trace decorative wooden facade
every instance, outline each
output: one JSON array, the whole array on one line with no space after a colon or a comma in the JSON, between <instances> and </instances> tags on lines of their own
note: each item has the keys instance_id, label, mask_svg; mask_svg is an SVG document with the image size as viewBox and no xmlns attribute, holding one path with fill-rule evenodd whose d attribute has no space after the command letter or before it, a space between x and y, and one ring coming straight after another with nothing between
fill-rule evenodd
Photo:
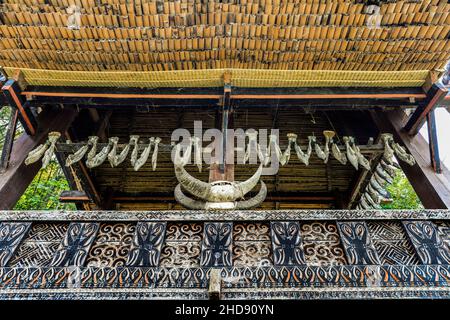
<instances>
[{"instance_id":1,"label":"decorative wooden facade","mask_svg":"<svg viewBox=\"0 0 450 320\"><path fill-rule=\"evenodd\" d=\"M0 299L73 299L206 298L218 296L223 299L267 298L328 299L365 298L450 298L450 173L439 159L434 108L450 106L449 90L439 79L449 58L450 4L443 0L392 1L294 0L262 0L78 1L5 0L0 5L0 61L2 77L1 106L11 107L11 120L0 165L0 213ZM77 203L77 212L10 211L38 171L55 154L71 187L60 195L60 201ZM279 129L279 140L270 145L277 159L271 158L258 149L263 143L252 145L252 134L244 135L245 146L239 151L214 142L234 162L204 164L201 158L211 140L196 145L195 122L201 123L200 135L213 127L225 133L232 129ZM426 209L422 210L391 211L373 210L390 197L385 188L397 167L404 171ZM177 146L171 135L177 129L186 128L192 137L189 152L194 162L173 161L172 155ZM256 164L234 159L233 150L257 158ZM262 175L259 169L275 162L280 165L275 174ZM427 123L430 143L416 133ZM14 140L18 122L26 133Z\"/></svg>"}]
</instances>

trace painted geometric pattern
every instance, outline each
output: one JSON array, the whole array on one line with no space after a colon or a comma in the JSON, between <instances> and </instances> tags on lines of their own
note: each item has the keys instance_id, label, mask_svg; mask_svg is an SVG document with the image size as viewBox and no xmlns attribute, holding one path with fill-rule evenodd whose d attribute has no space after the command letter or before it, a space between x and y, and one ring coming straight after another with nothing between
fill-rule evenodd
<instances>
[{"instance_id":1,"label":"painted geometric pattern","mask_svg":"<svg viewBox=\"0 0 450 320\"><path fill-rule=\"evenodd\" d=\"M381 263L376 250L371 241L367 225L365 222L337 222L338 228L341 236L341 240L343 244L349 264L360 265L376 265Z\"/></svg>"},{"instance_id":2,"label":"painted geometric pattern","mask_svg":"<svg viewBox=\"0 0 450 320\"><path fill-rule=\"evenodd\" d=\"M272 249L270 233L270 225L266 223L242 223L234 223L233 228L233 266L238 267L253 267L272 266Z\"/></svg>"},{"instance_id":3,"label":"painted geometric pattern","mask_svg":"<svg viewBox=\"0 0 450 320\"><path fill-rule=\"evenodd\" d=\"M70 224L63 240L54 255L51 264L53 266L83 266L86 260L88 253L98 231L99 227L99 223L84 223L76 222Z\"/></svg>"},{"instance_id":4,"label":"painted geometric pattern","mask_svg":"<svg viewBox=\"0 0 450 320\"><path fill-rule=\"evenodd\" d=\"M315 287L313 288L333 287L338 290L347 287L365 287L373 281L371 274L372 266L357 266L348 265L328 267L305 266L248 268L227 267L220 270L224 288L236 287L247 288L250 292L255 286L270 288ZM184 288L207 287L209 280L209 270L205 268L161 268L136 267L110 268L80 267L80 275L79 288L105 288L113 290L123 288ZM402 291L406 288L421 287L440 287L448 292L448 283L450 279L450 265L422 265L410 266L384 265L377 267L379 281L376 290L382 290L383 286L396 287ZM71 272L70 268L53 267L45 268L0 268L0 288L5 293L9 289L39 288L46 289L50 292L61 288L67 289Z\"/></svg>"},{"instance_id":5,"label":"painted geometric pattern","mask_svg":"<svg viewBox=\"0 0 450 320\"><path fill-rule=\"evenodd\" d=\"M135 230L135 223L101 223L100 226L99 231L89 252L87 260L87 266L108 267L113 267L124 266L127 260L129 254L132 241Z\"/></svg>"},{"instance_id":6,"label":"painted geometric pattern","mask_svg":"<svg viewBox=\"0 0 450 320\"><path fill-rule=\"evenodd\" d=\"M444 221L437 221L436 223L440 237L446 246L447 250L450 251L450 222Z\"/></svg>"},{"instance_id":7,"label":"painted geometric pattern","mask_svg":"<svg viewBox=\"0 0 450 320\"><path fill-rule=\"evenodd\" d=\"M9 263L9 266L14 267L26 267L49 266L52 259L68 228L68 224L64 223L38 223L33 224L26 238L20 245L14 256Z\"/></svg>"},{"instance_id":8,"label":"painted geometric pattern","mask_svg":"<svg viewBox=\"0 0 450 320\"><path fill-rule=\"evenodd\" d=\"M450 251L439 235L436 225L429 221L403 221L403 224L417 252L420 259L423 264L450 264Z\"/></svg>"},{"instance_id":9,"label":"painted geometric pattern","mask_svg":"<svg viewBox=\"0 0 450 320\"><path fill-rule=\"evenodd\" d=\"M306 222L301 224L301 234L306 262L307 265L316 266L343 265L346 264L345 252L341 244L337 227L335 223L313 221L315 222Z\"/></svg>"},{"instance_id":10,"label":"painted geometric pattern","mask_svg":"<svg viewBox=\"0 0 450 320\"><path fill-rule=\"evenodd\" d=\"M232 238L233 224L228 222L219 222L215 223L205 223L204 226L203 238L201 250L201 266L206 267L211 267L232 266Z\"/></svg>"},{"instance_id":11,"label":"painted geometric pattern","mask_svg":"<svg viewBox=\"0 0 450 320\"><path fill-rule=\"evenodd\" d=\"M164 241L166 229L166 222L138 222L135 231L131 248L126 265L135 267L139 266L152 267L158 266L160 258L162 245Z\"/></svg>"},{"instance_id":12,"label":"painted geometric pattern","mask_svg":"<svg viewBox=\"0 0 450 320\"><path fill-rule=\"evenodd\" d=\"M389 222L385 221L379 222L370 222L367 223L372 241L380 258L382 264L414 265L420 263L416 253L409 240L401 223L399 222Z\"/></svg>"},{"instance_id":13,"label":"painted geometric pattern","mask_svg":"<svg viewBox=\"0 0 450 320\"><path fill-rule=\"evenodd\" d=\"M304 255L299 222L295 221L277 221L275 222L271 222L271 230L274 264L276 266L286 266L305 265L305 259Z\"/></svg>"},{"instance_id":14,"label":"painted geometric pattern","mask_svg":"<svg viewBox=\"0 0 450 320\"><path fill-rule=\"evenodd\" d=\"M166 236L166 240L161 251L160 267L169 267L173 266L178 267L200 267L200 260L201 244L203 229L203 224L199 223L170 223L167 225Z\"/></svg>"},{"instance_id":15,"label":"painted geometric pattern","mask_svg":"<svg viewBox=\"0 0 450 320\"><path fill-rule=\"evenodd\" d=\"M9 223L5 222L0 224L0 266L6 266L8 262L11 258L24 237L27 233L31 225L32 224L27 222L23 223L22 222L16 223L17 222Z\"/></svg>"}]
</instances>

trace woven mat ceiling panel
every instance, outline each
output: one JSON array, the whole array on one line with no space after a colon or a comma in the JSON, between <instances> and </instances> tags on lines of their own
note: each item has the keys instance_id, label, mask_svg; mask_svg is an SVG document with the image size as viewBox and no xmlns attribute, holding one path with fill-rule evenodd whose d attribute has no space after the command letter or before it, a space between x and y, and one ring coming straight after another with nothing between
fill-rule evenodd
<instances>
[{"instance_id":1,"label":"woven mat ceiling panel","mask_svg":"<svg viewBox=\"0 0 450 320\"><path fill-rule=\"evenodd\" d=\"M382 1L378 2L334 0L330 1L306 0L302 1L286 0L185 0L163 1L141 0L136 1L114 0L4 0L1 5L0 46L0 63L10 75L14 69L31 69L77 71L77 74L26 71L35 84L53 84L78 85L106 86L114 79L114 86L118 85L158 87L163 86L178 86L184 81L186 86L216 86L221 84L222 70L229 69L239 78L234 84L240 86L273 86L283 79L283 86L353 86L359 84L371 86L421 86L427 71L441 69L449 58L450 4L445 0ZM201 70L201 72L185 73L183 77L173 80L173 76L156 76L152 71ZM123 71L118 78L102 75L102 71ZM405 72L397 77L379 71ZM278 70L278 73L260 73L258 69ZM313 73L321 70L339 72L327 74ZM245 76L235 70L248 69ZM362 76L354 71L370 73ZM296 74L288 71L307 71Z\"/></svg>"}]
</instances>

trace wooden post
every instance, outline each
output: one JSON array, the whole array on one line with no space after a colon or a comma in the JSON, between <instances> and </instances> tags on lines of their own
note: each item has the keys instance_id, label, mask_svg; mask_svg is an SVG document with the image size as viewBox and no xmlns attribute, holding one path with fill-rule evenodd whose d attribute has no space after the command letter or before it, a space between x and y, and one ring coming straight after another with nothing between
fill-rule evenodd
<instances>
[{"instance_id":1,"label":"wooden post","mask_svg":"<svg viewBox=\"0 0 450 320\"><path fill-rule=\"evenodd\" d=\"M221 269L213 268L211 268L210 273L210 278L208 290L209 299L212 300L218 300L220 299L221 289Z\"/></svg>"},{"instance_id":2,"label":"wooden post","mask_svg":"<svg viewBox=\"0 0 450 320\"><path fill-rule=\"evenodd\" d=\"M234 154L234 148L227 148L227 142L230 138L234 138L227 129L234 126L233 110L232 112L230 94L231 96L231 75L228 73L224 73L224 93L222 103L221 117L219 112L216 113L216 128L220 128L223 134L222 143L222 155L221 164L211 164L209 180L211 182L222 180L230 181L234 181L234 163L227 163L227 159L231 158L231 155ZM215 149L217 150L217 144Z\"/></svg>"},{"instance_id":3,"label":"wooden post","mask_svg":"<svg viewBox=\"0 0 450 320\"><path fill-rule=\"evenodd\" d=\"M415 158L416 163L413 167L399 160L400 166L426 209L446 209L450 208L450 173L444 165L441 164L442 174L436 174L431 166L428 144L421 135L411 136L402 129L404 124L408 117L402 110L394 110L389 112L371 111L371 115L381 132L388 132L394 134L394 139L398 142L402 142L408 151Z\"/></svg>"},{"instance_id":4,"label":"wooden post","mask_svg":"<svg viewBox=\"0 0 450 320\"><path fill-rule=\"evenodd\" d=\"M429 146L431 163L433 168L436 173L442 173L441 164L439 153L439 148L438 143L436 123L435 118L435 114L434 110L427 114L427 125L429 141Z\"/></svg>"},{"instance_id":5,"label":"wooden post","mask_svg":"<svg viewBox=\"0 0 450 320\"><path fill-rule=\"evenodd\" d=\"M24 134L15 141L12 149L9 168L0 174L0 210L7 210L12 208L31 182L41 167L41 161L32 164L27 166L24 162L29 152L38 145L46 140L49 132L54 131L64 132L72 122L77 113L75 109L67 108L63 110L45 110L39 115L38 120L41 129L33 136Z\"/></svg>"},{"instance_id":6,"label":"wooden post","mask_svg":"<svg viewBox=\"0 0 450 320\"><path fill-rule=\"evenodd\" d=\"M10 158L13 145L16 131L18 118L18 114L19 112L13 108L11 108L11 113L7 131L6 133L3 147L0 162L0 173L4 172L7 169L9 160Z\"/></svg>"}]
</instances>

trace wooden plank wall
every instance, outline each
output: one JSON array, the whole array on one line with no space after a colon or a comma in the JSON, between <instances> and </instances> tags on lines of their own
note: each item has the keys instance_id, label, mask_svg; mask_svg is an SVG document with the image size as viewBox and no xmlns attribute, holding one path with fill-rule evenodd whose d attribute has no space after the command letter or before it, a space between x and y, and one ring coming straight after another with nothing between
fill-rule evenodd
<instances>
[{"instance_id":1,"label":"wooden plank wall","mask_svg":"<svg viewBox=\"0 0 450 320\"><path fill-rule=\"evenodd\" d=\"M333 195L337 192L345 194L351 191L351 185L359 173L350 164L342 165L331 157L327 166L313 152L309 166L302 165L292 149L290 163L280 169L276 176L263 176L263 180L267 185L269 194L274 200L269 200L261 207L266 208L327 208L334 205ZM290 132L297 133L299 142L303 150L306 150L308 135L315 135L322 146L324 141L322 130L336 130L340 138L346 134L356 135L358 144L366 144L369 136L377 137L378 131L371 126L364 112L316 112L311 114L288 108L283 108L277 111L267 108L238 108L235 112L234 127L245 129L263 129L280 128L280 144L285 147L287 143L286 134ZM168 201L152 201L153 203L138 201L129 201L119 204L120 209L143 209L147 208L164 209L176 208L172 197L174 188L177 184L169 152L159 152L157 169L153 172L149 161L138 171L134 171L129 162L129 158L118 167L112 169L107 161L99 167L91 170L91 175L102 194L113 190L115 195L122 194L139 196L152 194L169 196ZM121 143L127 143L130 134L138 134L143 138L160 136L163 144L170 144L172 130L179 128L186 128L193 134L194 120L202 120L203 130L214 127L215 112L191 108L187 110L180 108L157 108L144 112L117 110L112 113L107 131L107 137L118 136ZM325 201L315 199L295 202L275 199L278 195L329 195L333 196ZM240 182L247 179L256 171L257 165L235 165L235 179ZM208 181L208 165L203 164L203 172L199 174L196 165L187 165L187 170L194 176L204 181ZM210 142L204 141L203 147L207 146ZM80 135L80 141L87 138Z\"/></svg>"}]
</instances>

